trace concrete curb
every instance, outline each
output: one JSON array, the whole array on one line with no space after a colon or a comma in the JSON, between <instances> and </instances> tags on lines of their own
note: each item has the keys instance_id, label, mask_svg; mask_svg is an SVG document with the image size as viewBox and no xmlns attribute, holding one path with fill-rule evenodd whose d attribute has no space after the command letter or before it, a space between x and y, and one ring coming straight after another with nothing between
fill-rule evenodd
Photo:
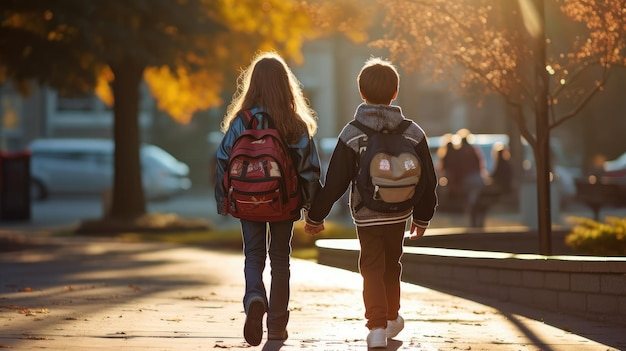
<instances>
[{"instance_id":1,"label":"concrete curb","mask_svg":"<svg viewBox=\"0 0 626 351\"><path fill-rule=\"evenodd\" d=\"M593 320L626 326L626 259L622 257L568 256L542 256L542 255L424 247L405 247L403 258L403 281L439 289L459 291L489 297L555 312L579 316ZM351 270L357 272L358 249L358 241L353 239L317 240L319 263Z\"/></svg>"}]
</instances>

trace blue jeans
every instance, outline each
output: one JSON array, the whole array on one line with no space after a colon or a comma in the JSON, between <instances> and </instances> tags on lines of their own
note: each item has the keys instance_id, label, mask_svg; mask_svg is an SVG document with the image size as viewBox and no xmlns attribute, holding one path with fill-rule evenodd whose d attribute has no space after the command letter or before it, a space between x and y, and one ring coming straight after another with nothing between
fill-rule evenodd
<instances>
[{"instance_id":1,"label":"blue jeans","mask_svg":"<svg viewBox=\"0 0 626 351\"><path fill-rule=\"evenodd\" d=\"M293 228L293 220L278 222L256 222L241 220L241 224L244 247L245 261L244 269L245 283L244 308L246 308L253 297L261 297L267 307L267 330L278 331L285 330L289 317L288 304L290 296L290 265L291 243ZM268 301L265 285L263 281L263 275L267 254L269 253L271 272L271 287ZM269 251L267 250L268 242L269 236Z\"/></svg>"}]
</instances>

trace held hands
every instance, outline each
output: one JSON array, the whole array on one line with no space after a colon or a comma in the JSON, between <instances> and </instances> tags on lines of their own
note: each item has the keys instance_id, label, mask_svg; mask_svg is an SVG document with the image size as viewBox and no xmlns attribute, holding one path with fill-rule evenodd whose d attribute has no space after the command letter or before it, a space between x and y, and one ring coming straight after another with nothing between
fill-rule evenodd
<instances>
[{"instance_id":1,"label":"held hands","mask_svg":"<svg viewBox=\"0 0 626 351\"><path fill-rule=\"evenodd\" d=\"M305 232L311 236L314 236L325 229L323 224L319 225L314 225L307 223L306 223L304 228Z\"/></svg>"},{"instance_id":2,"label":"held hands","mask_svg":"<svg viewBox=\"0 0 626 351\"><path fill-rule=\"evenodd\" d=\"M309 219L307 210L305 210L304 213L304 217L305 223L304 230L308 235L313 236L317 235L317 234L325 229L323 220L320 222L314 221Z\"/></svg>"},{"instance_id":3,"label":"held hands","mask_svg":"<svg viewBox=\"0 0 626 351\"><path fill-rule=\"evenodd\" d=\"M426 228L418 227L420 226L415 225L415 223L412 223L410 232L409 237L410 240L415 240L423 236L425 232Z\"/></svg>"}]
</instances>

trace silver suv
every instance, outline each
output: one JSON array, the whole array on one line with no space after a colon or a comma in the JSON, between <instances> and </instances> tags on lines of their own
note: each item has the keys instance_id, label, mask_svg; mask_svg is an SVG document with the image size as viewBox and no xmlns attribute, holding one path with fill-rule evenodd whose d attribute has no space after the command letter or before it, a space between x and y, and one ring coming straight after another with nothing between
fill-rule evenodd
<instances>
[{"instance_id":1,"label":"silver suv","mask_svg":"<svg viewBox=\"0 0 626 351\"><path fill-rule=\"evenodd\" d=\"M36 199L43 199L51 195L64 194L101 194L112 187L113 175L113 155L114 145L111 139L39 139L33 141L29 147L31 154L31 198ZM155 145L143 144L140 153L142 173L142 182L147 199L155 199L168 198L190 188L189 167L175 158L170 154Z\"/></svg>"}]
</instances>

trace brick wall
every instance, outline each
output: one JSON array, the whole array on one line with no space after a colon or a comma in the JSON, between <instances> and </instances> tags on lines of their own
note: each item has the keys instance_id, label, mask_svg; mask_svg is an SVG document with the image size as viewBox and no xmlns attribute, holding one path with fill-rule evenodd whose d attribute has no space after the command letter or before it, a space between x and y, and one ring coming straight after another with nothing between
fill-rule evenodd
<instances>
[{"instance_id":1,"label":"brick wall","mask_svg":"<svg viewBox=\"0 0 626 351\"><path fill-rule=\"evenodd\" d=\"M430 287L456 290L566 314L570 314L604 322L626 325L626 258L619 257L567 256L544 256L532 254L523 254L423 247L406 247L403 259L403 281ZM358 242L354 240L318 240L318 263L358 271Z\"/></svg>"}]
</instances>

